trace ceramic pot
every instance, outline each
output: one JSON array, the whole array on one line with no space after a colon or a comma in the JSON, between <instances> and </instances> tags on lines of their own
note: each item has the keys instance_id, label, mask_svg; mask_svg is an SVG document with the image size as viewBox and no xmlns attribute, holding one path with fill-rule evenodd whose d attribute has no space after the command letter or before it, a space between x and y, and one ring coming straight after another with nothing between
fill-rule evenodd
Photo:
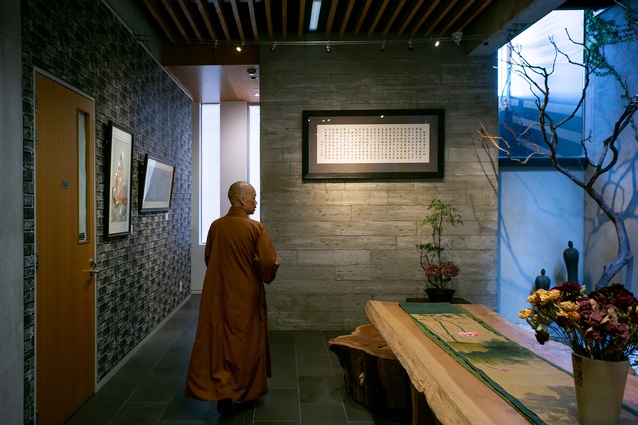
<instances>
[{"instance_id":1,"label":"ceramic pot","mask_svg":"<svg viewBox=\"0 0 638 425\"><path fill-rule=\"evenodd\" d=\"M592 359L572 353L572 360L579 421L580 425L614 425L618 423L623 400L629 365L629 361L612 362Z\"/></svg>"},{"instance_id":2,"label":"ceramic pot","mask_svg":"<svg viewBox=\"0 0 638 425\"><path fill-rule=\"evenodd\" d=\"M426 288L425 291L427 294L430 302L451 302L451 301L456 290L448 288L439 289L437 288Z\"/></svg>"}]
</instances>

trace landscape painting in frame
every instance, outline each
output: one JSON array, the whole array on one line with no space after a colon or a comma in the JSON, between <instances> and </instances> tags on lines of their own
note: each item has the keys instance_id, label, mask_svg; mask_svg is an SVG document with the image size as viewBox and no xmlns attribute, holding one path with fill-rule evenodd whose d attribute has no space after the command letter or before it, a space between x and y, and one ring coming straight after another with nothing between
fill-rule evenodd
<instances>
[{"instance_id":1,"label":"landscape painting in frame","mask_svg":"<svg viewBox=\"0 0 638 425\"><path fill-rule=\"evenodd\" d=\"M143 192L140 210L141 212L154 211L165 211L169 209L171 203L173 182L175 169L174 165L167 163L147 154L145 158L143 177Z\"/></svg>"}]
</instances>

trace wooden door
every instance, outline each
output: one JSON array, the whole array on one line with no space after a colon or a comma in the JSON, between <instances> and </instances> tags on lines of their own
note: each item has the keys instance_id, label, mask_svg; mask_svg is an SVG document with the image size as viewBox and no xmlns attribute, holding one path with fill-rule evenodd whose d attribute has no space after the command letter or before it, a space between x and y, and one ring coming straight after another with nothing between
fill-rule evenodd
<instances>
[{"instance_id":1,"label":"wooden door","mask_svg":"<svg viewBox=\"0 0 638 425\"><path fill-rule=\"evenodd\" d=\"M37 110L36 115L37 142L36 149L36 342L36 409L40 425L62 424L95 392L95 279L91 270L95 256L94 208L94 103L85 97L42 75L36 73Z\"/></svg>"}]
</instances>

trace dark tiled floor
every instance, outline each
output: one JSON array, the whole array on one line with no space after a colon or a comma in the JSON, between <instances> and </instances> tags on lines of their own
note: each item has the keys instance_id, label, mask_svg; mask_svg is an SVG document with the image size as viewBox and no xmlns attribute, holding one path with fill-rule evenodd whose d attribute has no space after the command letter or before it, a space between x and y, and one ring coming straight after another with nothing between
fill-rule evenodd
<instances>
[{"instance_id":1,"label":"dark tiled floor","mask_svg":"<svg viewBox=\"0 0 638 425\"><path fill-rule=\"evenodd\" d=\"M193 295L189 301L165 323L99 391L69 420L66 424L109 425L127 424L142 425L202 425L206 424L267 425L283 424L324 425L410 424L410 418L375 414L353 400L346 392L341 368L335 354L327 349L327 341L334 336L346 334L352 331L271 331L271 345L273 376L269 381L269 395L246 405L236 406L232 414L221 416L217 413L216 403L194 401L184 397L185 378L196 328L200 295Z\"/></svg>"}]
</instances>

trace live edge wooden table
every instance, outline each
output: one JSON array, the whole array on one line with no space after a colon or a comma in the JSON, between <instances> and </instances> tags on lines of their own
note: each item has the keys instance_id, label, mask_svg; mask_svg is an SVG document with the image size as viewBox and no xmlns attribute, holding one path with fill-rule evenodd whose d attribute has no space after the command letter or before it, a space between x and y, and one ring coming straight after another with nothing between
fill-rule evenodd
<instances>
[{"instance_id":1,"label":"live edge wooden table","mask_svg":"<svg viewBox=\"0 0 638 425\"><path fill-rule=\"evenodd\" d=\"M397 302L369 301L365 307L366 316L385 340L407 372L412 384L413 416L412 420L414 425L429 423L456 424L529 424L529 422L494 391L489 388L432 341L415 323ZM571 350L562 344L550 341L544 345L537 344L533 334L513 324L485 306L478 304L463 304L465 309L505 336L568 371L572 371ZM638 377L629 375L623 402L634 410L638 410ZM575 414L574 423L579 423Z\"/></svg>"}]
</instances>

